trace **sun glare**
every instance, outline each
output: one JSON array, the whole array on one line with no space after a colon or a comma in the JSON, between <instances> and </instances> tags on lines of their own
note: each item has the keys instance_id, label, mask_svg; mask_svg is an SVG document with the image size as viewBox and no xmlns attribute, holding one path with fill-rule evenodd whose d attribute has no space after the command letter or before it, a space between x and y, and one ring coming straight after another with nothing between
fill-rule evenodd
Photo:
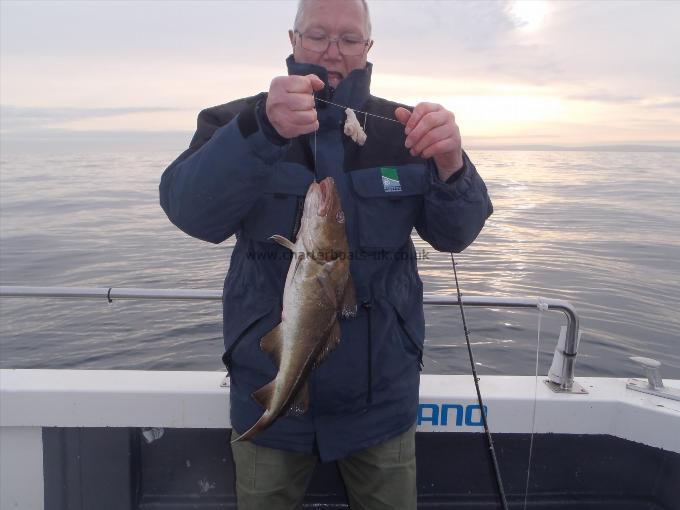
<instances>
[{"instance_id":1,"label":"sun glare","mask_svg":"<svg viewBox=\"0 0 680 510\"><path fill-rule=\"evenodd\" d=\"M531 31L540 29L549 11L549 6L547 1L541 0L515 0L511 5L510 10L510 14L516 19L521 29Z\"/></svg>"}]
</instances>

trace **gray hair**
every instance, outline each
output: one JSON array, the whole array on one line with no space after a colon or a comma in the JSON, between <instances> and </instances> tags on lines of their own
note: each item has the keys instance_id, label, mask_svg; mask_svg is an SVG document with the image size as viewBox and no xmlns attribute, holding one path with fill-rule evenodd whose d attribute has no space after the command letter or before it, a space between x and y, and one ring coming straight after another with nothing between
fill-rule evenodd
<instances>
[{"instance_id":1,"label":"gray hair","mask_svg":"<svg viewBox=\"0 0 680 510\"><path fill-rule=\"evenodd\" d=\"M294 29L297 30L299 29L299 25L303 17L305 6L309 0L299 0L298 5L296 16L294 22ZM361 0L361 2L365 12L367 36L370 40L372 27L371 25L370 16L368 5L366 0Z\"/></svg>"}]
</instances>

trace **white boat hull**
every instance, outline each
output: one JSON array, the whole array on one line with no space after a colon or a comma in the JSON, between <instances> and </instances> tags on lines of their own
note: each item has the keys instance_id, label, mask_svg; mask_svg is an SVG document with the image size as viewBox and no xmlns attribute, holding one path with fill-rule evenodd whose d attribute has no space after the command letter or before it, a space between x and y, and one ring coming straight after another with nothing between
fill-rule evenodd
<instances>
[{"instance_id":1,"label":"white boat hull","mask_svg":"<svg viewBox=\"0 0 680 510\"><path fill-rule=\"evenodd\" d=\"M130 503L121 508L182 508L180 501L207 509L234 505L227 435L230 426L228 388L224 372L64 370L26 370L0 369L0 507L36 510L69 508L62 503L69 498L58 491L81 490L95 498L103 489L89 487L83 469L93 477L90 483L98 486L94 471L107 472L107 461L113 478L128 485L113 492ZM656 488L638 496L651 505L638 508L680 508L680 402L626 389L627 379L603 378L578 378L578 383L587 390L587 394L553 393L541 378L510 376L481 376L480 384L501 467L505 466L507 484L517 488L526 475L529 437L533 430L537 437L531 508L541 508L541 497L549 497L545 483L537 481L550 479L550 470L565 483L579 479L563 475L564 466L578 466L578 460L557 456L563 445L584 446L584 473L600 462L610 471L617 469L617 462L641 462L625 469L646 469L643 478L657 465ZM479 508L493 508L493 493L480 413L471 376L423 375L421 380L418 437L419 484L422 508L444 504L449 508L464 508L475 495L455 495L460 486L443 482L461 469L460 458L442 456L444 448L455 446L478 477L487 478L490 492L480 491ZM143 490L166 479L155 477L163 466L150 466L150 459L171 465L177 458L161 460L160 453L176 457L178 444L183 444L188 481L177 479L172 487L188 487L173 500ZM614 497L615 508L628 508L625 495L598 495L575 484L572 492L576 499L593 496L592 508L611 508L603 503ZM310 495L310 504L331 504L343 509L343 495L330 487ZM224 470L218 465L198 476L217 447ZM205 453L200 436L213 446L212 453ZM680 388L680 380L665 380L666 386ZM572 488L557 484L560 488L563 500ZM77 483L69 479L70 473L82 472ZM573 508L557 500L553 508ZM146 485L136 486L134 479L146 480ZM105 501L97 503L97 509L108 508ZM510 490L511 499L520 497L519 492ZM93 468L80 464L87 457ZM678 506L666 506L672 499ZM556 450L551 460L550 447ZM605 448L593 457L599 447Z\"/></svg>"}]
</instances>

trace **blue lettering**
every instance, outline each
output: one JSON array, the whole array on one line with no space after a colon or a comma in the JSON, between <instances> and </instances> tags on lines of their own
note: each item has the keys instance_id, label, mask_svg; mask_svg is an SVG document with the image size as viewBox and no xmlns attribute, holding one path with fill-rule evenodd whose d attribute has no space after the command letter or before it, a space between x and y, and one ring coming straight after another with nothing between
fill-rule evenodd
<instances>
[{"instance_id":1,"label":"blue lettering","mask_svg":"<svg viewBox=\"0 0 680 510\"><path fill-rule=\"evenodd\" d=\"M465 424L468 426L482 426L483 422L482 415L480 410L480 406L476 404L472 405L468 405L466 409L465 416ZM479 412L479 416L478 420L473 420L472 415L475 410ZM484 406L484 414L488 416L488 410L487 406Z\"/></svg>"},{"instance_id":2,"label":"blue lettering","mask_svg":"<svg viewBox=\"0 0 680 510\"><path fill-rule=\"evenodd\" d=\"M463 406L458 404L443 404L441 411L441 425L446 426L448 423L448 412L451 408L456 410L455 421L456 426L462 426L464 413Z\"/></svg>"},{"instance_id":3,"label":"blue lettering","mask_svg":"<svg viewBox=\"0 0 680 510\"><path fill-rule=\"evenodd\" d=\"M419 426L424 422L430 422L434 426L439 425L439 406L435 404L420 404L418 411L418 420L417 422ZM426 416L425 413L426 410L430 410L432 412Z\"/></svg>"},{"instance_id":4,"label":"blue lettering","mask_svg":"<svg viewBox=\"0 0 680 510\"><path fill-rule=\"evenodd\" d=\"M429 423L433 426L449 426L449 421L450 411L454 411L455 415L452 420L456 427L464 426L483 426L483 419L480 406L476 404L463 405L459 404L444 404L420 403L418 409L417 424ZM488 407L484 406L484 414L488 417Z\"/></svg>"}]
</instances>

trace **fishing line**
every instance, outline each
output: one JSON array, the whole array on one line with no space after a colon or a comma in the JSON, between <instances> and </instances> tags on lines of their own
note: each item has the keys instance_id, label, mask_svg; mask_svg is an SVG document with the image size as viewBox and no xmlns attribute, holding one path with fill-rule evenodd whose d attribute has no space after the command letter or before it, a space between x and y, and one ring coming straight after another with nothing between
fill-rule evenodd
<instances>
[{"instance_id":1,"label":"fishing line","mask_svg":"<svg viewBox=\"0 0 680 510\"><path fill-rule=\"evenodd\" d=\"M374 114L368 112L355 109L351 109L355 112L364 114L365 117L370 116L396 123L401 124L398 120L391 118L378 115ZM315 99L322 102L344 109L351 108L349 107L316 97Z\"/></svg>"},{"instance_id":2,"label":"fishing line","mask_svg":"<svg viewBox=\"0 0 680 510\"><path fill-rule=\"evenodd\" d=\"M472 351L469 336L459 284L457 275L456 264L452 253L450 253L455 280L458 299L466 340L477 396L479 406L490 455L492 462L501 503L503 510L509 509L504 489L500 471L491 434L488 427L488 424L480 389ZM403 124L395 119L374 114L365 111L353 109L355 112L364 114L364 124L366 124L367 117L370 116L396 123ZM347 106L343 105L319 98L315 96L315 100L319 101L344 109L350 108ZM315 130L314 145L314 151L315 173L316 171L316 132Z\"/></svg>"},{"instance_id":3,"label":"fishing line","mask_svg":"<svg viewBox=\"0 0 680 510\"><path fill-rule=\"evenodd\" d=\"M537 306L538 312L537 337L536 352L534 395L532 414L532 421L527 469L525 492L523 509L526 510L528 499L528 494L530 479L535 428L536 411L538 380L538 370L540 346L540 340L542 316L543 311L548 311L548 305L539 297Z\"/></svg>"},{"instance_id":4,"label":"fishing line","mask_svg":"<svg viewBox=\"0 0 680 510\"><path fill-rule=\"evenodd\" d=\"M314 131L313 157L315 182L318 182L318 178L317 157L317 135L318 129Z\"/></svg>"},{"instance_id":5,"label":"fishing line","mask_svg":"<svg viewBox=\"0 0 680 510\"><path fill-rule=\"evenodd\" d=\"M462 298L457 273L455 260L452 252L450 253L456 286L457 295L468 351L473 376L484 429L492 462L501 503L503 509L508 510L508 505L503 486L501 475L491 434L489 428L479 385L479 379L477 376L474 359L471 347Z\"/></svg>"},{"instance_id":6,"label":"fishing line","mask_svg":"<svg viewBox=\"0 0 680 510\"><path fill-rule=\"evenodd\" d=\"M362 128L366 134L367 130L367 117L370 116L380 119L401 124L398 120L387 117L374 114L361 110L353 109L354 112L364 114L364 124ZM317 146L316 144L317 140L317 136L318 128L314 133L314 162L315 180L319 181L318 180L317 159ZM340 104L336 103L314 96L314 99L343 109L347 109L350 107Z\"/></svg>"}]
</instances>

